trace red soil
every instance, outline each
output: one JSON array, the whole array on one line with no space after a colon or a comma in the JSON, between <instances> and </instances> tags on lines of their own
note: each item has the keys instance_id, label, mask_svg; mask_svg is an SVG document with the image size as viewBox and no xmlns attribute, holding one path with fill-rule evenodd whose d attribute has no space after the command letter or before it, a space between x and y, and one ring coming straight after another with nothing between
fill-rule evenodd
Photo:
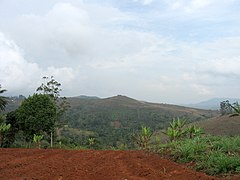
<instances>
[{"instance_id":1,"label":"red soil","mask_svg":"<svg viewBox=\"0 0 240 180\"><path fill-rule=\"evenodd\" d=\"M106 179L126 180L135 179L139 180L144 179L155 179L162 180L160 179L189 180L202 179L206 180L217 179L216 177L211 177L199 172L196 172L183 165L180 165L155 155L150 155L140 151L108 151L86 150L70 150L50 149L46 150L28 149L0 149L0 179L52 179L60 180L69 179L94 180L101 179L108 180Z\"/></svg>"}]
</instances>

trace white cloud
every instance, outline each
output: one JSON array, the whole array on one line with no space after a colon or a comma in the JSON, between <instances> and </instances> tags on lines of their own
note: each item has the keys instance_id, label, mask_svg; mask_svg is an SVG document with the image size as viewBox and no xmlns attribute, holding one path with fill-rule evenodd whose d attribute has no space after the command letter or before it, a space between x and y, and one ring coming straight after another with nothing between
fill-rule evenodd
<instances>
[{"instance_id":1,"label":"white cloud","mask_svg":"<svg viewBox=\"0 0 240 180\"><path fill-rule=\"evenodd\" d=\"M135 2L139 2L143 4L144 5L148 5L152 3L153 3L154 0L132 0Z\"/></svg>"},{"instance_id":2,"label":"white cloud","mask_svg":"<svg viewBox=\"0 0 240 180\"><path fill-rule=\"evenodd\" d=\"M1 66L0 67L0 81L2 86L7 89L10 94L19 93L23 94L28 95L35 91L38 85L40 85L40 78L47 74L48 76L53 75L58 78L61 78L63 82L68 82L73 79L73 70L70 68L58 68L50 67L45 70L40 68L37 63L30 62L25 59L23 53L13 40L10 40L5 37L3 33L0 32L0 62Z\"/></svg>"},{"instance_id":3,"label":"white cloud","mask_svg":"<svg viewBox=\"0 0 240 180\"><path fill-rule=\"evenodd\" d=\"M213 96L225 96L226 92L225 86L235 87L227 91L233 95L238 94L239 85L234 83L239 75L240 61L240 55L239 50L240 38L236 36L229 38L218 38L217 40L197 42L184 42L176 38L162 35L149 29L131 28L131 21L138 21L138 17L128 12L122 11L114 6L82 3L78 4L58 3L43 14L28 14L19 16L3 29L10 39L0 35L0 83L11 92L25 91L30 94L40 84L42 76L52 75L63 84L64 95L77 95L82 94L102 96L110 96L122 93L139 99L157 102L180 102L195 101ZM203 10L217 2L204 0L180 1L173 0L168 2L173 11L179 11L187 14L186 8L194 11ZM149 4L154 1L140 1L144 4Z\"/></svg>"},{"instance_id":4,"label":"white cloud","mask_svg":"<svg viewBox=\"0 0 240 180\"><path fill-rule=\"evenodd\" d=\"M237 0L224 0L220 2L216 0L164 0L165 4L172 10L182 12L189 14L193 14L194 13L199 14L201 11L203 16L205 15L206 16L210 15L216 11L220 11L227 7L228 6L234 3Z\"/></svg>"}]
</instances>

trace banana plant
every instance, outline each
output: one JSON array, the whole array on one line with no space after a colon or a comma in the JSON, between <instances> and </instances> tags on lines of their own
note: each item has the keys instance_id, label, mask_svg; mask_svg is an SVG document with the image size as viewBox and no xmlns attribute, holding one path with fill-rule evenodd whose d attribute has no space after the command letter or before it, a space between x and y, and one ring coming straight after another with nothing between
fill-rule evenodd
<instances>
[{"instance_id":1,"label":"banana plant","mask_svg":"<svg viewBox=\"0 0 240 180\"><path fill-rule=\"evenodd\" d=\"M88 141L90 146L92 147L95 143L95 138L89 138Z\"/></svg>"},{"instance_id":2,"label":"banana plant","mask_svg":"<svg viewBox=\"0 0 240 180\"><path fill-rule=\"evenodd\" d=\"M186 119L182 119L178 118L177 119L173 118L172 123L171 121L170 125L165 132L162 133L166 134L170 139L170 141L174 141L182 137L186 134L186 129L184 129L184 127L187 121Z\"/></svg>"},{"instance_id":3,"label":"banana plant","mask_svg":"<svg viewBox=\"0 0 240 180\"><path fill-rule=\"evenodd\" d=\"M204 133L203 129L199 127L194 126L196 125L192 125L188 127L187 130L186 130L189 135L189 139L190 137L191 139L195 137L199 136Z\"/></svg>"},{"instance_id":4,"label":"banana plant","mask_svg":"<svg viewBox=\"0 0 240 180\"><path fill-rule=\"evenodd\" d=\"M40 150L41 146L41 142L44 136L42 135L38 135L34 134L33 141L36 145L36 148L37 146Z\"/></svg>"},{"instance_id":5,"label":"banana plant","mask_svg":"<svg viewBox=\"0 0 240 180\"><path fill-rule=\"evenodd\" d=\"M140 148L141 149L147 149L147 148L149 145L149 143L153 133L151 131L150 127L143 127L142 125L141 132L141 133L134 135L134 138L136 142Z\"/></svg>"}]
</instances>

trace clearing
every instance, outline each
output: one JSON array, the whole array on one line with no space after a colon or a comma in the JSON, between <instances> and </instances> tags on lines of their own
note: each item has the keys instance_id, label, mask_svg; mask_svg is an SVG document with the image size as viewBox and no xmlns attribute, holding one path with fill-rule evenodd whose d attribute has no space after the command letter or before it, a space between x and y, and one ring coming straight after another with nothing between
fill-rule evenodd
<instances>
[{"instance_id":1,"label":"clearing","mask_svg":"<svg viewBox=\"0 0 240 180\"><path fill-rule=\"evenodd\" d=\"M141 151L118 151L104 150L100 151L96 150L73 150L51 149L42 150L34 149L0 149L0 179L54 179L58 180L71 179L91 180L92 179L96 180L101 179L107 180L108 179L130 180L135 179L139 180L144 179L158 179L191 180L195 179L214 180L218 178L205 175L204 173L197 172L188 168L184 165L177 164L171 161L164 159L157 155L147 154ZM238 179L236 177L232 179Z\"/></svg>"}]
</instances>

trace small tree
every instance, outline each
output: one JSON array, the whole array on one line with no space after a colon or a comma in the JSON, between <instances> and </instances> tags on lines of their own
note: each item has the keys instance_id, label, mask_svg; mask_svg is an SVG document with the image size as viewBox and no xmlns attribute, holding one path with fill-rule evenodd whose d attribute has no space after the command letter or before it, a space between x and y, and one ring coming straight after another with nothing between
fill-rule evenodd
<instances>
[{"instance_id":1,"label":"small tree","mask_svg":"<svg viewBox=\"0 0 240 180\"><path fill-rule=\"evenodd\" d=\"M226 101L222 101L220 104L220 109L221 115L223 115L232 114L233 113L233 109L232 109L231 105L227 99Z\"/></svg>"}]
</instances>

